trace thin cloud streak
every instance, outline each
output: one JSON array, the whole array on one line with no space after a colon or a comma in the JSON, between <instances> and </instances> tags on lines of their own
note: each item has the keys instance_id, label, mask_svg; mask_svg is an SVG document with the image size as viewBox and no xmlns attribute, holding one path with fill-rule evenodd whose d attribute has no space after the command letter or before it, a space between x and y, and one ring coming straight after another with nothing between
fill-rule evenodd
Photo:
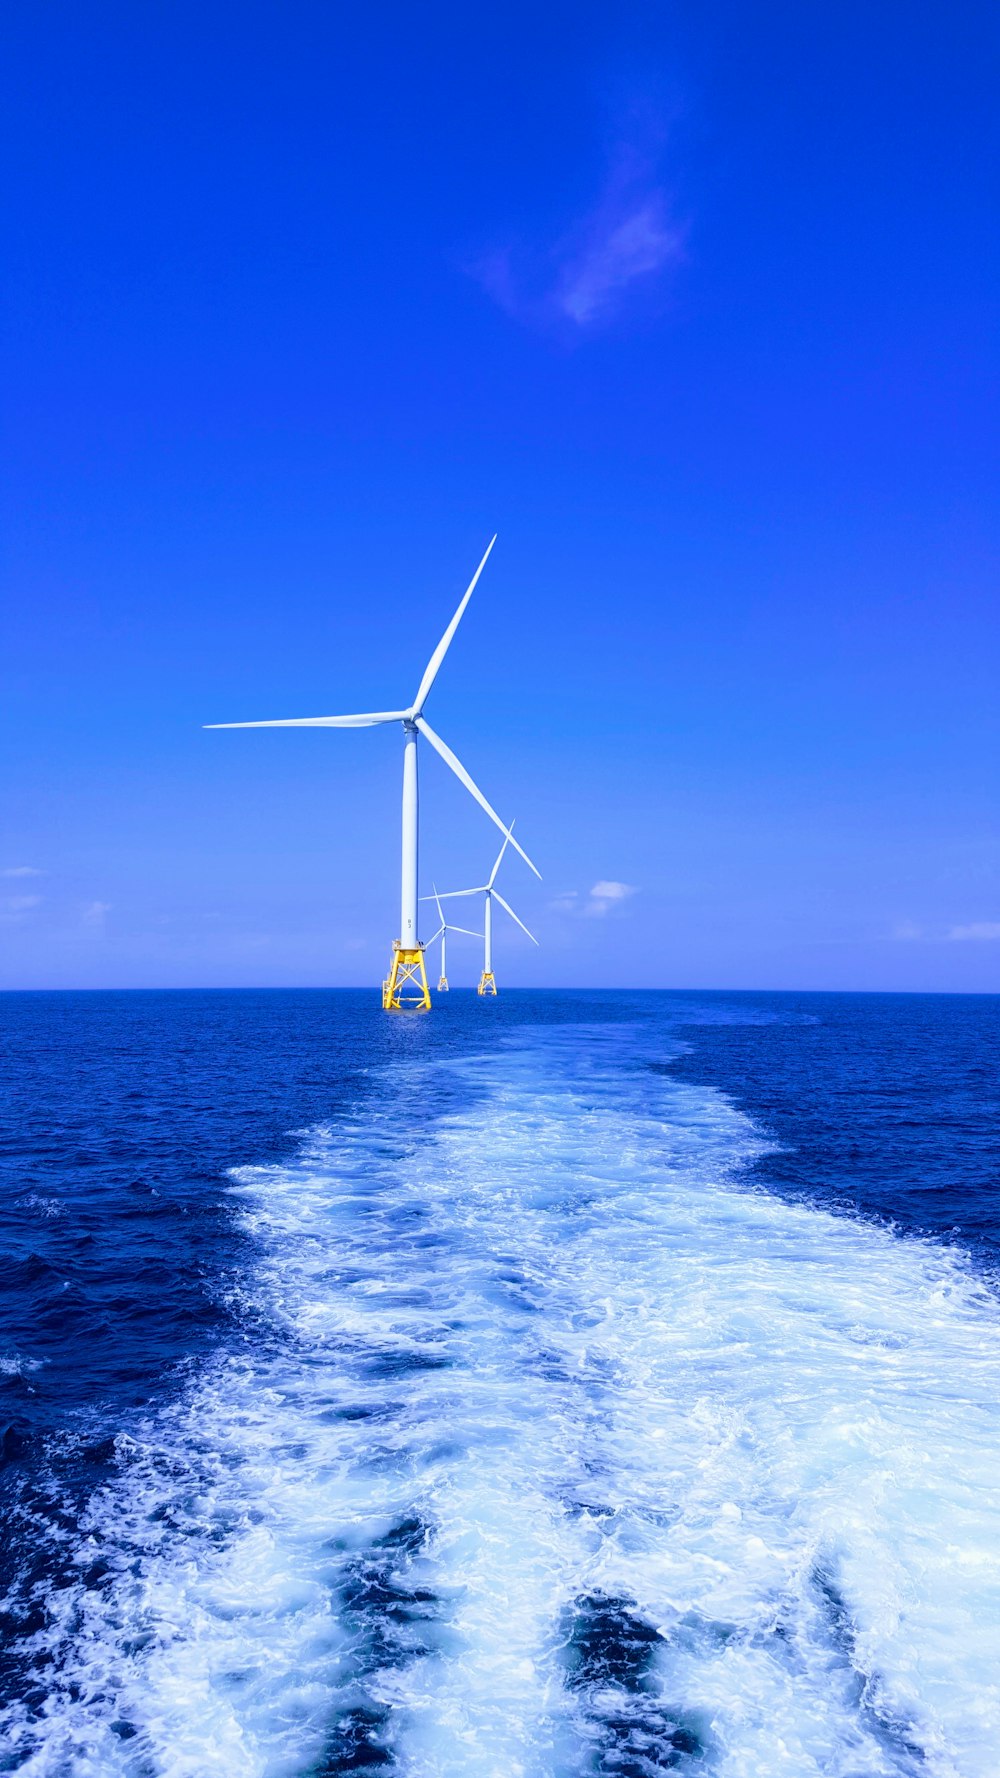
<instances>
[{"instance_id":1,"label":"thin cloud streak","mask_svg":"<svg viewBox=\"0 0 1000 1778\"><path fill-rule=\"evenodd\" d=\"M522 324L540 327L568 324L577 336L614 320L635 284L650 285L656 277L684 261L684 232L671 217L667 194L656 176L655 157L629 141L619 143L603 188L593 208L548 249L538 253L515 243L492 249L468 269L503 311Z\"/></svg>"},{"instance_id":2,"label":"thin cloud streak","mask_svg":"<svg viewBox=\"0 0 1000 1778\"><path fill-rule=\"evenodd\" d=\"M589 240L564 268L551 298L556 309L582 329L609 318L622 295L637 279L648 278L681 258L681 238L668 221L663 193L653 192L644 201L620 214L614 208L593 220L588 229Z\"/></svg>"},{"instance_id":3,"label":"thin cloud streak","mask_svg":"<svg viewBox=\"0 0 1000 1778\"><path fill-rule=\"evenodd\" d=\"M991 942L1000 941L1000 921L976 921L953 925L946 930L932 930L914 921L904 920L895 926L890 935L893 940L904 942L945 943L956 942Z\"/></svg>"},{"instance_id":4,"label":"thin cloud streak","mask_svg":"<svg viewBox=\"0 0 1000 1778\"><path fill-rule=\"evenodd\" d=\"M601 918L619 907L637 891L633 885L613 880L599 880L585 896L581 896L578 891L568 891L555 898L549 905L552 911L580 918Z\"/></svg>"},{"instance_id":5,"label":"thin cloud streak","mask_svg":"<svg viewBox=\"0 0 1000 1778\"><path fill-rule=\"evenodd\" d=\"M16 923L25 918L27 914L40 905L41 897L37 895L20 895L0 898L0 919L5 923Z\"/></svg>"}]
</instances>

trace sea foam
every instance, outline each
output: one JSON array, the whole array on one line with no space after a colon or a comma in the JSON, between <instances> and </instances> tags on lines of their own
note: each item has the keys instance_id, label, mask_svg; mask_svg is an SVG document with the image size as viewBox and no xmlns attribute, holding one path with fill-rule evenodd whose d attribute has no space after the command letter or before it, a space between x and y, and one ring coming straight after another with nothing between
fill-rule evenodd
<instances>
[{"instance_id":1,"label":"sea foam","mask_svg":"<svg viewBox=\"0 0 1000 1778\"><path fill-rule=\"evenodd\" d=\"M412 1778L568 1778L704 1770L728 1778L993 1777L1000 1737L1000 1318L994 1298L955 1252L750 1187L740 1171L763 1139L720 1095L650 1071L638 1031L584 1027L537 1032L445 1069L408 1062L373 1086L350 1118L309 1134L292 1164L235 1172L232 1198L256 1255L240 1289L241 1341L194 1373L173 1403L120 1438L115 1477L94 1495L78 1537L79 1583L52 1594L33 1651L47 1707L7 1720L17 1770L34 1778L274 1778L391 1768Z\"/></svg>"}]
</instances>

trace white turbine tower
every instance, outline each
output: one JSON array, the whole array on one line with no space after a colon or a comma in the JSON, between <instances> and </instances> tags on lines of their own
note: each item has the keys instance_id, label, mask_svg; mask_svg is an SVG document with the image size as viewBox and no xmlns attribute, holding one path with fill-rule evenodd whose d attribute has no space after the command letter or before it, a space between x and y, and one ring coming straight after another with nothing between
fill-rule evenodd
<instances>
[{"instance_id":1,"label":"white turbine tower","mask_svg":"<svg viewBox=\"0 0 1000 1778\"><path fill-rule=\"evenodd\" d=\"M438 898L436 890L434 898L440 907L440 900L459 898L480 894L485 896L484 921L484 967L477 991L480 996L496 996L497 992L492 961L492 903L495 899L515 922L537 946L538 942L495 887L496 878L508 844L513 844L516 849L524 855L518 843L513 837L513 821L510 828L505 830L505 838L490 875L487 884L460 891L448 892Z\"/></svg>"},{"instance_id":2,"label":"white turbine tower","mask_svg":"<svg viewBox=\"0 0 1000 1778\"><path fill-rule=\"evenodd\" d=\"M440 972L437 987L438 992L449 992L446 962L446 947L447 933L451 931L475 938L482 938L483 934L459 927L445 920L440 898L434 886L433 897L436 903L441 924L428 943L432 944L440 938Z\"/></svg>"},{"instance_id":3,"label":"white turbine tower","mask_svg":"<svg viewBox=\"0 0 1000 1778\"><path fill-rule=\"evenodd\" d=\"M208 728L269 728L280 727L357 728L401 721L404 733L402 815L401 910L401 937L394 941L390 972L383 983L383 1006L389 1010L427 1010L431 1005L417 923L418 885L418 804L417 737L422 734L502 832L509 837L509 830L457 758L425 720L422 709L495 542L495 535L425 670L413 702L408 708L384 712L204 725ZM540 873L517 841L511 842L538 877Z\"/></svg>"}]
</instances>

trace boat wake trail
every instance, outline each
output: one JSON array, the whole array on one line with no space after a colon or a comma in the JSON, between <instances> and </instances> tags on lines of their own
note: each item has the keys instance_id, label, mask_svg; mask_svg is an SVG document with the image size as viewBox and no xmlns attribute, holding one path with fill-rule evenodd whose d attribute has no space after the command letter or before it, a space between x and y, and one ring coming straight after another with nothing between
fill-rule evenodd
<instances>
[{"instance_id":1,"label":"boat wake trail","mask_svg":"<svg viewBox=\"0 0 1000 1778\"><path fill-rule=\"evenodd\" d=\"M44 1778L270 1778L382 1771L412 1778L644 1778L701 1771L725 1778L987 1778L1000 1745L1000 1314L984 1284L949 1250L746 1187L740 1170L763 1143L748 1121L711 1090L680 1085L649 1064L639 1031L597 1026L523 1033L486 1058L397 1069L347 1120L309 1135L293 1164L234 1173L233 1200L254 1241L237 1346L203 1366L178 1398L119 1438L115 1471L73 1531L72 1582L50 1592L25 1652L35 1676L27 1704L7 1716L11 1771ZM399 1112L419 1102L426 1122L404 1143Z\"/></svg>"}]
</instances>

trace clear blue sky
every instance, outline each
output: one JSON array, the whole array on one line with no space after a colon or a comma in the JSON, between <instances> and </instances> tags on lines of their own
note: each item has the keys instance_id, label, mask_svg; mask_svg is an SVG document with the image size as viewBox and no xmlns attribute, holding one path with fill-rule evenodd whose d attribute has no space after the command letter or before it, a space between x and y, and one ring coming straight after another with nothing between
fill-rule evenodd
<instances>
[{"instance_id":1,"label":"clear blue sky","mask_svg":"<svg viewBox=\"0 0 1000 1778\"><path fill-rule=\"evenodd\" d=\"M201 723L405 704L492 531L500 540L428 706L428 715L521 835L545 879L505 863L504 890L543 943L498 928L498 977L514 984L1000 989L1000 847L997 836L997 12L987 5L539 5L351 8L328 4L37 4L8 13L4 60L4 548L1 979L8 986L378 983L398 921L399 732L206 734ZM424 754L423 872L444 888L480 879L494 856L493 830L436 758ZM455 945L452 977L471 981L476 959Z\"/></svg>"}]
</instances>

